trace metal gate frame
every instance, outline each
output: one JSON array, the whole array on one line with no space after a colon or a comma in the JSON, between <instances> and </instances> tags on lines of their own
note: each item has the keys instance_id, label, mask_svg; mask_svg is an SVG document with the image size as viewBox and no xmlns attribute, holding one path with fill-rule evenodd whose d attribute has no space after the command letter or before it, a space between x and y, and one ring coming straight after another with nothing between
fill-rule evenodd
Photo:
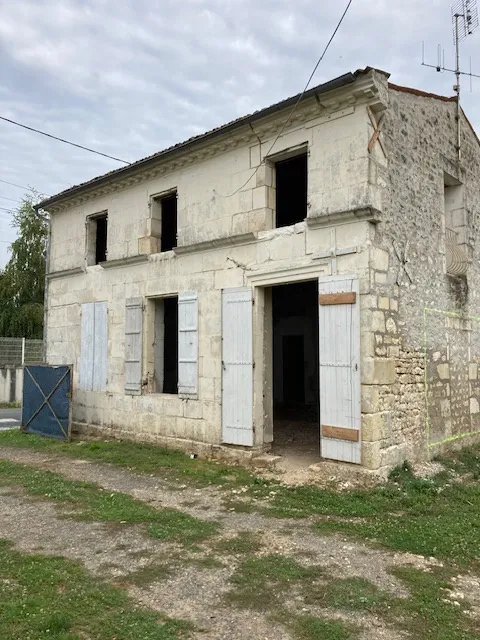
<instances>
[{"instance_id":1,"label":"metal gate frame","mask_svg":"<svg viewBox=\"0 0 480 640\"><path fill-rule=\"evenodd\" d=\"M27 433L33 433L47 437L69 441L71 437L72 407L72 397L73 365L29 365L24 367L24 375L21 424L21 431ZM69 402L67 424L65 428L50 401L68 375L70 382L70 387L67 394ZM38 430L34 430L28 428L44 407L48 407L56 422L60 428L60 433L58 436L47 432L43 433ZM49 392L44 392L30 369L58 369L60 368L65 369L64 373ZM40 393L44 399L25 423L25 380L27 375L29 376L34 385Z\"/></svg>"}]
</instances>

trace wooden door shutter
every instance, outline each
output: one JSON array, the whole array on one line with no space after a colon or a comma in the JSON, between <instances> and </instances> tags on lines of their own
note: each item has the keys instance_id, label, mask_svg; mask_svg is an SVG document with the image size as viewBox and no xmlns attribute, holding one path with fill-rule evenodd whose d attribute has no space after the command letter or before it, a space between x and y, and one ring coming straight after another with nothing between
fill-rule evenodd
<instances>
[{"instance_id":1,"label":"wooden door shutter","mask_svg":"<svg viewBox=\"0 0 480 640\"><path fill-rule=\"evenodd\" d=\"M248 287L222 290L222 439L224 443L248 446L253 446L253 373L252 290Z\"/></svg>"},{"instance_id":2,"label":"wooden door shutter","mask_svg":"<svg viewBox=\"0 0 480 640\"><path fill-rule=\"evenodd\" d=\"M341 275L319 280L319 340L321 457L356 463L361 463L361 445L360 438L361 416L360 391L360 324L358 279Z\"/></svg>"},{"instance_id":3,"label":"wooden door shutter","mask_svg":"<svg viewBox=\"0 0 480 640\"><path fill-rule=\"evenodd\" d=\"M107 302L96 302L94 305L94 318L93 363L92 390L98 391L105 390L107 386L108 345L108 311Z\"/></svg>"},{"instance_id":4,"label":"wooden door shutter","mask_svg":"<svg viewBox=\"0 0 480 640\"><path fill-rule=\"evenodd\" d=\"M80 373L79 390L90 391L93 387L94 355L94 309L95 303L85 303L81 305L81 338L80 361Z\"/></svg>"},{"instance_id":5,"label":"wooden door shutter","mask_svg":"<svg viewBox=\"0 0 480 640\"><path fill-rule=\"evenodd\" d=\"M140 297L126 299L125 318L125 393L131 395L141 395L142 371L143 325L143 299Z\"/></svg>"},{"instance_id":6,"label":"wooden door shutter","mask_svg":"<svg viewBox=\"0 0 480 640\"><path fill-rule=\"evenodd\" d=\"M196 292L180 292L178 296L178 393L182 394L195 395L198 390L198 297Z\"/></svg>"}]
</instances>

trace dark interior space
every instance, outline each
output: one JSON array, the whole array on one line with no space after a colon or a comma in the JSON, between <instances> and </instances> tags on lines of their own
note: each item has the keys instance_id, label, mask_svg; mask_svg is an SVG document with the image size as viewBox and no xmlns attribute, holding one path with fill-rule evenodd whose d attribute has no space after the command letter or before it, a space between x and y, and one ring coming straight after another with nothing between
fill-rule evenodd
<instances>
[{"instance_id":1,"label":"dark interior space","mask_svg":"<svg viewBox=\"0 0 480 640\"><path fill-rule=\"evenodd\" d=\"M177 193L173 193L160 199L161 209L161 250L162 252L170 250L177 246Z\"/></svg>"},{"instance_id":2,"label":"dark interior space","mask_svg":"<svg viewBox=\"0 0 480 640\"><path fill-rule=\"evenodd\" d=\"M164 372L163 393L178 394L178 297L164 298Z\"/></svg>"},{"instance_id":3,"label":"dark interior space","mask_svg":"<svg viewBox=\"0 0 480 640\"><path fill-rule=\"evenodd\" d=\"M107 260L107 215L95 218L96 227L95 240L95 264L98 264Z\"/></svg>"},{"instance_id":4,"label":"dark interior space","mask_svg":"<svg viewBox=\"0 0 480 640\"><path fill-rule=\"evenodd\" d=\"M276 179L276 227L281 227L291 225L304 220L307 216L307 153L292 158L275 163Z\"/></svg>"},{"instance_id":5,"label":"dark interior space","mask_svg":"<svg viewBox=\"0 0 480 640\"><path fill-rule=\"evenodd\" d=\"M318 314L318 281L305 282L272 287L273 355L273 446L275 452L284 455L296 454L311 456L316 459L319 455L319 401Z\"/></svg>"}]
</instances>

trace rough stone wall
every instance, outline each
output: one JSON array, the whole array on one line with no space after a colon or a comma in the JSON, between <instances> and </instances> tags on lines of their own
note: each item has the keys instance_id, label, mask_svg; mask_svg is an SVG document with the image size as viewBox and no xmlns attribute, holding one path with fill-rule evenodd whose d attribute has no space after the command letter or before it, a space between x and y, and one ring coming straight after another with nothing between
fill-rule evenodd
<instances>
[{"instance_id":1,"label":"rough stone wall","mask_svg":"<svg viewBox=\"0 0 480 640\"><path fill-rule=\"evenodd\" d=\"M383 426L382 437L374 442L375 464L392 466L406 459L424 459L439 452L452 442L465 444L470 441L459 437L479 429L477 364L480 358L479 322L464 322L461 317L479 315L480 277L478 234L480 230L480 145L462 115L462 160L460 173L456 166L455 103L392 89L381 136L388 160L388 168L380 167L378 175L384 185L382 220L377 226L374 242L381 259L373 253L371 268L372 318L377 362L394 371L393 380L375 390L374 414ZM465 205L470 261L467 278L454 278L446 274L445 257L444 172L465 184ZM362 392L365 397L374 392L365 387Z\"/></svg>"}]
</instances>

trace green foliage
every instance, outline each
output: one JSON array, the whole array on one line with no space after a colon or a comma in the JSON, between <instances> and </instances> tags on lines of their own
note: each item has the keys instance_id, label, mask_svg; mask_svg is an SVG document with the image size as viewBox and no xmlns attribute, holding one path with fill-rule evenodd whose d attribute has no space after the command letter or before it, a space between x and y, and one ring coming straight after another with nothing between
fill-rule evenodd
<instances>
[{"instance_id":1,"label":"green foliage","mask_svg":"<svg viewBox=\"0 0 480 640\"><path fill-rule=\"evenodd\" d=\"M43 314L45 279L46 249L48 234L48 219L34 211L34 205L38 199L38 194L32 192L24 197L23 202L12 215L12 225L18 233L18 238L11 244L11 257L5 268L0 271L0 335L7 337L21 337L41 339L43 332Z\"/></svg>"}]
</instances>

